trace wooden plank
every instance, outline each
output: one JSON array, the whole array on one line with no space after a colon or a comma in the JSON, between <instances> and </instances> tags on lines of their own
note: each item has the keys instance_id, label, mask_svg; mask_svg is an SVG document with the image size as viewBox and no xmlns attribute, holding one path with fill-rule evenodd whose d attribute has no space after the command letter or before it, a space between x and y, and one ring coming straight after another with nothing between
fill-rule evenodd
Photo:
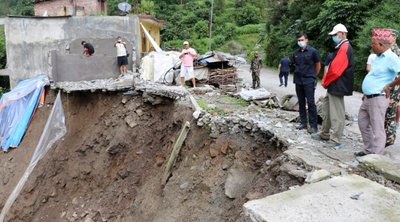
<instances>
[{"instance_id":1,"label":"wooden plank","mask_svg":"<svg viewBox=\"0 0 400 222\"><path fill-rule=\"evenodd\" d=\"M187 121L186 121L181 130L180 134L175 142L174 146L166 166L162 179L161 184L162 182L162 186L165 186L170 176L172 168L175 163L181 149L183 143L187 136L188 132L190 128L190 123Z\"/></svg>"}]
</instances>

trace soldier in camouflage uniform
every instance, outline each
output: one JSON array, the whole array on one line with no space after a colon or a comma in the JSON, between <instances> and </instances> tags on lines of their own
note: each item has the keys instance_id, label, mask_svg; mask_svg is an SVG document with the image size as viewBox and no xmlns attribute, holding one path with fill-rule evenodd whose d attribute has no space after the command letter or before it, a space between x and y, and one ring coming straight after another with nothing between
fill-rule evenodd
<instances>
[{"instance_id":1,"label":"soldier in camouflage uniform","mask_svg":"<svg viewBox=\"0 0 400 222\"><path fill-rule=\"evenodd\" d=\"M395 87L391 88L390 95L390 100L388 108L386 112L385 120L386 142L386 146L388 146L394 144L396 137L396 115L397 107L399 103L400 99L400 86L396 85ZM396 38L397 40L398 33L396 30L392 30L391 43L392 44L391 49L394 53L400 57L400 52L399 48L396 43Z\"/></svg>"},{"instance_id":2,"label":"soldier in camouflage uniform","mask_svg":"<svg viewBox=\"0 0 400 222\"><path fill-rule=\"evenodd\" d=\"M261 60L259 57L258 52L254 52L253 59L252 58L250 69L252 73L252 85L254 89L260 87L260 74L261 64Z\"/></svg>"}]
</instances>

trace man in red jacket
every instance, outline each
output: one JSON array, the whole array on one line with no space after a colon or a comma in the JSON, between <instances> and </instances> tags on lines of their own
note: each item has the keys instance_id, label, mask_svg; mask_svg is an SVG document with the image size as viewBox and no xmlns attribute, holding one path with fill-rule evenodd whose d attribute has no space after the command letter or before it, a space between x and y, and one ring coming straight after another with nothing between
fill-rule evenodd
<instances>
[{"instance_id":1,"label":"man in red jacket","mask_svg":"<svg viewBox=\"0 0 400 222\"><path fill-rule=\"evenodd\" d=\"M313 136L314 139L320 139L327 140L335 146L335 148L341 148L344 146L341 142L341 137L342 139L345 123L345 115L344 96L352 96L354 80L354 65L353 50L347 38L347 28L342 24L337 24L329 34L336 45L332 61L331 61L327 72L323 77L322 82L322 86L327 89L327 93L324 98L322 108L323 116L323 120L321 133ZM330 135L330 129L334 132Z\"/></svg>"}]
</instances>

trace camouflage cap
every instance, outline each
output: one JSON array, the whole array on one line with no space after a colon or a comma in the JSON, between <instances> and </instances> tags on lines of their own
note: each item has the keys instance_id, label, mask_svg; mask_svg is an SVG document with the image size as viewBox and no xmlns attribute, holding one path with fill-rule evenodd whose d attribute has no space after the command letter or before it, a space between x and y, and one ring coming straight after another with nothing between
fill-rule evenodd
<instances>
[{"instance_id":1,"label":"camouflage cap","mask_svg":"<svg viewBox=\"0 0 400 222\"><path fill-rule=\"evenodd\" d=\"M390 34L396 37L398 37L399 33L398 31L394 29L390 29L392 33Z\"/></svg>"}]
</instances>

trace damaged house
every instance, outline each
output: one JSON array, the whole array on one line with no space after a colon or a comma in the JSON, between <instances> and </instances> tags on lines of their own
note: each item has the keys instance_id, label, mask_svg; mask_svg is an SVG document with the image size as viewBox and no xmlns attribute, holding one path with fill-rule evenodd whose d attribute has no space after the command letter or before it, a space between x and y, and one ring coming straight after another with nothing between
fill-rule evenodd
<instances>
[{"instance_id":1,"label":"damaged house","mask_svg":"<svg viewBox=\"0 0 400 222\"><path fill-rule=\"evenodd\" d=\"M54 82L61 81L75 81L99 79L116 78L119 74L116 58L116 50L113 45L117 36L121 36L127 44L127 49L130 54L129 61L129 70L135 70L142 56L151 50L142 30L142 26L149 30L150 35L159 43L159 36L160 28L163 22L150 16L140 16L135 15L131 16L36 16L32 17L10 16L4 19L5 29L7 61L6 69L0 72L3 75L9 76L12 89L18 81L45 74ZM91 42L95 49L94 55L90 57L83 56L81 41Z\"/></svg>"},{"instance_id":2,"label":"damaged house","mask_svg":"<svg viewBox=\"0 0 400 222\"><path fill-rule=\"evenodd\" d=\"M107 0L34 0L34 6L35 16L62 16L83 15L92 15L107 14Z\"/></svg>"}]
</instances>

